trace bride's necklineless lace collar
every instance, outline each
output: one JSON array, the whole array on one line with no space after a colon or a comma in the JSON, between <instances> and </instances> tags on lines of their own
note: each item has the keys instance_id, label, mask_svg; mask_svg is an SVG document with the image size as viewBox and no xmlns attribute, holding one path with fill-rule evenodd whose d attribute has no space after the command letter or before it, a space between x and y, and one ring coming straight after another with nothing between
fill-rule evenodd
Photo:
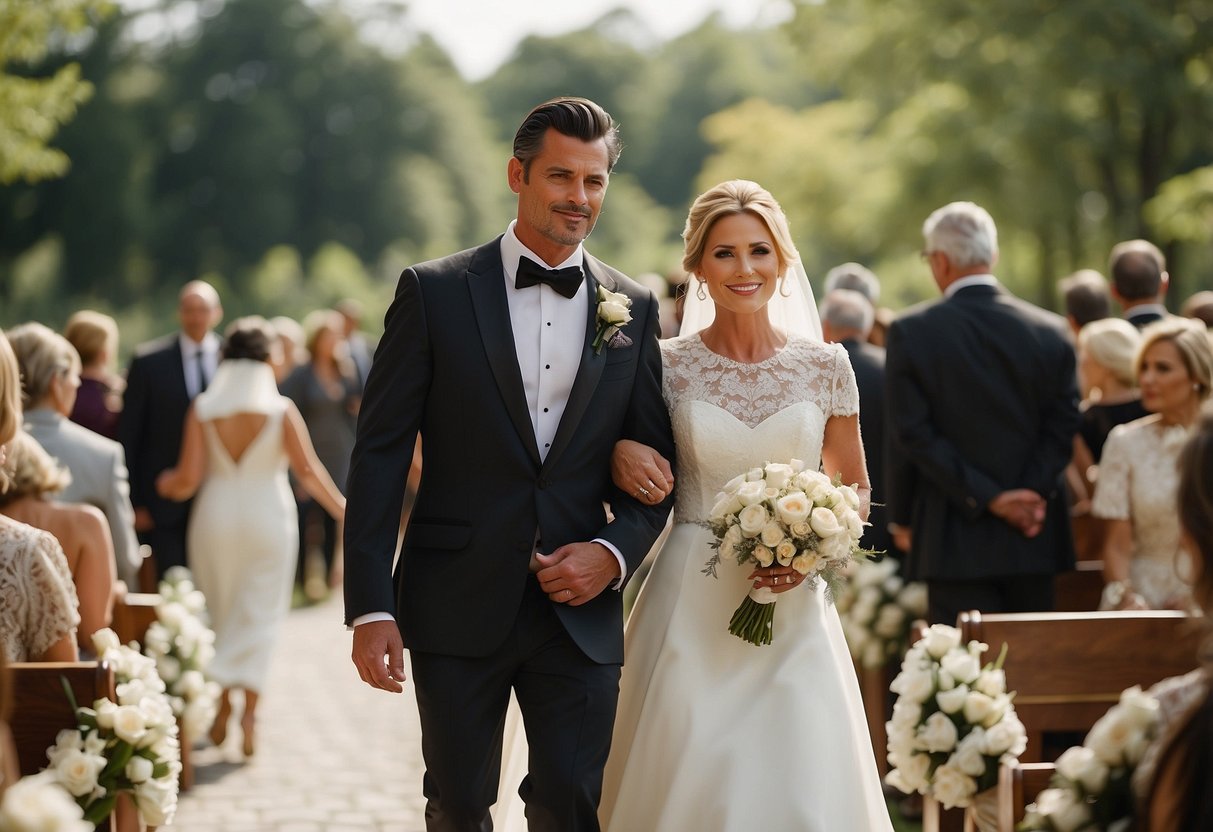
<instances>
[{"instance_id":1,"label":"bride's necklineless lace collar","mask_svg":"<svg viewBox=\"0 0 1213 832\"><path fill-rule=\"evenodd\" d=\"M726 363L741 368L759 368L779 358L787 349L792 340L792 336L786 332L784 343L771 356L756 362L745 362L737 360L711 349L703 339L703 333L701 329L695 336L699 346L708 353Z\"/></svg>"}]
</instances>

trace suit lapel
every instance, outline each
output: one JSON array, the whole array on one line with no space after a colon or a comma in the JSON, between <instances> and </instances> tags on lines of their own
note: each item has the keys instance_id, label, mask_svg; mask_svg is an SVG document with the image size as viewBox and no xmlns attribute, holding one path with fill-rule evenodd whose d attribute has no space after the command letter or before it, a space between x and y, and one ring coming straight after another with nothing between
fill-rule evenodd
<instances>
[{"instance_id":1,"label":"suit lapel","mask_svg":"<svg viewBox=\"0 0 1213 832\"><path fill-rule=\"evenodd\" d=\"M504 281L504 272L500 256L500 238L479 249L467 273L467 283L486 356L510 418L521 440L537 467L541 462L530 416L517 357Z\"/></svg>"},{"instance_id":2,"label":"suit lapel","mask_svg":"<svg viewBox=\"0 0 1213 832\"><path fill-rule=\"evenodd\" d=\"M598 285L603 285L610 291L616 290L616 283L602 265L587 253L585 259L587 299L587 325L579 367L551 447L543 463L544 470L550 468L564 451L575 434L601 377L605 364L605 355L595 353L591 345L595 337L597 322L597 303Z\"/></svg>"}]
</instances>

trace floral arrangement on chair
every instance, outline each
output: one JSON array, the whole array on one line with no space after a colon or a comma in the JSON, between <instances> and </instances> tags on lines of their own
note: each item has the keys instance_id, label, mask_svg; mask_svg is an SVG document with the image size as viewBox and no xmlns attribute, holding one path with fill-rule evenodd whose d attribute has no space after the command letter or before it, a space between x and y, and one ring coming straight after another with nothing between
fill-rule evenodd
<instances>
[{"instance_id":1,"label":"floral arrangement on chair","mask_svg":"<svg viewBox=\"0 0 1213 832\"><path fill-rule=\"evenodd\" d=\"M895 558L887 557L881 560L861 560L856 562L850 573L850 582L837 596L836 603L847 642L854 660L864 668L883 668L890 660L903 656L909 645L909 638L913 621L926 615L927 609L926 585L920 582L907 583L898 575L899 563Z\"/></svg>"},{"instance_id":2,"label":"floral arrangement on chair","mask_svg":"<svg viewBox=\"0 0 1213 832\"><path fill-rule=\"evenodd\" d=\"M963 646L959 629L936 623L908 651L890 688L897 695L891 721L887 723L889 771L886 782L904 792L934 796L945 808L970 806L976 795L996 785L1000 763L1016 759L1026 749L1026 730L1016 715L1001 666L1005 657L1006 647L995 661L982 666L980 658L989 646L974 640Z\"/></svg>"},{"instance_id":3,"label":"floral arrangement on chair","mask_svg":"<svg viewBox=\"0 0 1213 832\"><path fill-rule=\"evenodd\" d=\"M145 636L144 653L155 661L158 674L165 684L174 715L180 719L185 742L192 742L202 737L209 729L215 718L222 687L206 678L206 671L214 655L215 633L205 624L206 602L204 595L194 587L189 569L177 566L169 569L158 587L162 601L156 606L157 621L150 625Z\"/></svg>"},{"instance_id":4,"label":"floral arrangement on chair","mask_svg":"<svg viewBox=\"0 0 1213 832\"><path fill-rule=\"evenodd\" d=\"M0 830L7 832L92 832L94 825L84 820L83 811L52 771L43 771L36 774L20 778L6 789L0 802Z\"/></svg>"},{"instance_id":5,"label":"floral arrangement on chair","mask_svg":"<svg viewBox=\"0 0 1213 832\"><path fill-rule=\"evenodd\" d=\"M60 731L55 745L48 749L49 770L82 807L85 820L96 825L111 814L120 793L129 793L146 824L160 826L170 823L177 805L178 777L181 767L177 724L154 661L133 647L121 645L116 634L108 628L94 633L93 642L99 660L109 663L115 670L117 702L102 697L90 707L77 706L70 688L64 687L77 716L78 728Z\"/></svg>"},{"instance_id":6,"label":"floral arrangement on chair","mask_svg":"<svg viewBox=\"0 0 1213 832\"><path fill-rule=\"evenodd\" d=\"M1096 722L1081 745L1069 748L1058 758L1050 787L1041 792L1027 808L1024 819L1017 828L1022 832L1095 832L1130 828L1133 813L1132 776L1146 749L1156 736L1159 723L1159 702L1136 686L1123 691L1118 703Z\"/></svg>"}]
</instances>

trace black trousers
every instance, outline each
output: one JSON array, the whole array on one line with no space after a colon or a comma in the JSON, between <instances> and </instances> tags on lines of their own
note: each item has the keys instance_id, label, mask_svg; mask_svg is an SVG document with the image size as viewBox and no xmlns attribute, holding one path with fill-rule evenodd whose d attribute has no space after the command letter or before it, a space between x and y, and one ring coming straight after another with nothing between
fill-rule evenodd
<instances>
[{"instance_id":1,"label":"black trousers","mask_svg":"<svg viewBox=\"0 0 1213 832\"><path fill-rule=\"evenodd\" d=\"M186 535L187 529L185 525L157 527L138 535L139 543L150 545L155 561L158 582L162 579L168 569L174 566L187 566Z\"/></svg>"},{"instance_id":2,"label":"black trousers","mask_svg":"<svg viewBox=\"0 0 1213 832\"><path fill-rule=\"evenodd\" d=\"M501 763L504 720L512 687L522 712L529 748L529 773L520 787L530 832L598 832L597 814L603 771L609 750L619 689L620 666L596 664L587 658L567 634L535 579L531 576L516 622L501 648L486 658L466 658L411 651L411 664L423 732L422 747L426 771L422 788L427 799L426 818L428 832L480 832L491 829L489 810L496 799Z\"/></svg>"},{"instance_id":3,"label":"black trousers","mask_svg":"<svg viewBox=\"0 0 1213 832\"><path fill-rule=\"evenodd\" d=\"M977 580L946 580L928 579L929 623L942 623L955 626L960 612L976 609L986 613L1035 612L1052 611L1054 607L1054 576L1050 574L1012 576Z\"/></svg>"}]
</instances>

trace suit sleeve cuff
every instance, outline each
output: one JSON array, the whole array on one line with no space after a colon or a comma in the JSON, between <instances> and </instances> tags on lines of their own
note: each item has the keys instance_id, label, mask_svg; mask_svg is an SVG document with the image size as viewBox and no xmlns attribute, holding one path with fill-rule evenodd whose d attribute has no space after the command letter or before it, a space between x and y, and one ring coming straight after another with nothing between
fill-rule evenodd
<instances>
[{"instance_id":1,"label":"suit sleeve cuff","mask_svg":"<svg viewBox=\"0 0 1213 832\"><path fill-rule=\"evenodd\" d=\"M623 586L628 573L627 566L622 554L616 546L608 541L601 538L596 538L590 542L601 544L609 550L614 556L618 562L620 569L620 576L616 581L612 583L611 588L615 590L620 590Z\"/></svg>"},{"instance_id":2,"label":"suit sleeve cuff","mask_svg":"<svg viewBox=\"0 0 1213 832\"><path fill-rule=\"evenodd\" d=\"M353 629L363 624L381 621L395 621L394 616L386 612L371 612L354 618L349 629Z\"/></svg>"}]
</instances>

